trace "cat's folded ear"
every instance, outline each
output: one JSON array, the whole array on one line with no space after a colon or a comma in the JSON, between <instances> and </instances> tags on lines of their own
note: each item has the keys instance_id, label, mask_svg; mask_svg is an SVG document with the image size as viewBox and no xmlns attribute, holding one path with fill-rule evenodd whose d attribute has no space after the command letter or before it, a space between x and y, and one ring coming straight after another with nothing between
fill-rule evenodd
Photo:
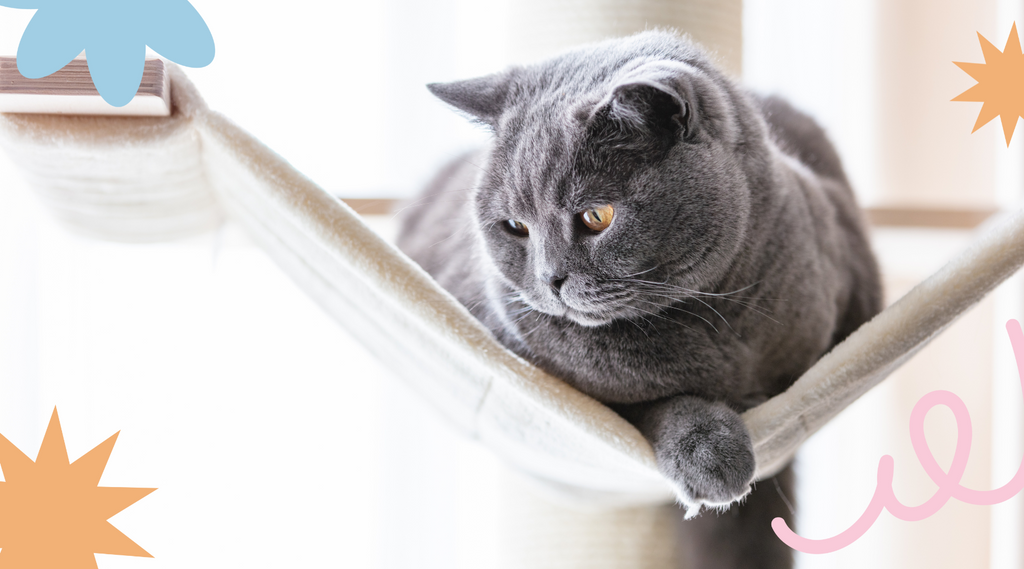
<instances>
[{"instance_id":1,"label":"cat's folded ear","mask_svg":"<svg viewBox=\"0 0 1024 569\"><path fill-rule=\"evenodd\" d=\"M658 61L646 64L624 75L615 82L604 99L594 107L587 118L588 125L593 135L607 140L621 147L637 146L647 148L667 149L680 140L692 136L697 128L696 102L690 78L695 69L684 63L672 61Z\"/></svg>"},{"instance_id":2,"label":"cat's folded ear","mask_svg":"<svg viewBox=\"0 0 1024 569\"><path fill-rule=\"evenodd\" d=\"M497 121L505 107L513 77L513 70L471 79L445 83L431 83L426 86L433 94L446 103L491 126L495 126Z\"/></svg>"}]
</instances>

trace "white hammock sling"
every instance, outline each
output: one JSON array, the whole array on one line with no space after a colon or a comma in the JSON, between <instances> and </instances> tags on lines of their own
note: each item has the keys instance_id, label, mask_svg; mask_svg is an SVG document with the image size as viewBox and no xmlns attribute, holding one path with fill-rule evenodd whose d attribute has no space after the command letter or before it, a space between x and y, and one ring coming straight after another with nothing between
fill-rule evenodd
<instances>
[{"instance_id":1,"label":"white hammock sling","mask_svg":"<svg viewBox=\"0 0 1024 569\"><path fill-rule=\"evenodd\" d=\"M22 168L35 191L61 221L81 233L119 241L158 241L213 228L225 213L240 224L308 294L409 386L445 416L462 433L481 441L514 467L594 503L629 505L663 503L672 499L672 490L656 469L653 451L637 430L605 406L543 372L502 347L470 313L403 254L372 232L350 208L322 190L274 153L223 116L209 110L179 69L170 66L174 112L167 118L90 117L47 115L0 115L0 143ZM990 228L979 241L831 351L784 393L743 414L756 450L758 479L772 475L791 459L801 443L840 411L887 376L1024 263L1024 212L1018 212Z\"/></svg>"}]
</instances>

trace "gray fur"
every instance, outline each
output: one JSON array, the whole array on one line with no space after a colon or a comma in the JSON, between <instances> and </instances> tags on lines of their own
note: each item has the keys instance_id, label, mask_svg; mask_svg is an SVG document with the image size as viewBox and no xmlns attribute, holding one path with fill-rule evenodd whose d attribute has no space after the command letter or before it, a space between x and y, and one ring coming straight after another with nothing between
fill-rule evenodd
<instances>
[{"instance_id":1,"label":"gray fur","mask_svg":"<svg viewBox=\"0 0 1024 569\"><path fill-rule=\"evenodd\" d=\"M494 130L488 149L450 164L418 200L404 210L399 245L460 300L510 349L619 411L653 443L660 468L676 486L683 504L728 506L748 493L755 467L752 447L739 413L783 391L832 346L881 309L879 277L857 206L835 152L818 125L779 99L761 99L743 90L716 68L696 46L666 32L648 32L581 48L540 64L467 81L429 86L433 94ZM771 517L792 518L779 496L792 493L789 469L719 517L712 513L681 525L688 551L702 567L789 567L792 555L770 531ZM612 225L598 234L579 222L579 212L608 203L616 207ZM529 226L529 236L515 236L503 223L511 218Z\"/></svg>"}]
</instances>

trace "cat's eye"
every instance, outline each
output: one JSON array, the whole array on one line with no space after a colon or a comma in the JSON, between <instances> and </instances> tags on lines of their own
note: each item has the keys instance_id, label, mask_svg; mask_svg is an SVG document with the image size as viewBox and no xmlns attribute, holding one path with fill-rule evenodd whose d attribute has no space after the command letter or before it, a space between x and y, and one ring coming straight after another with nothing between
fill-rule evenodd
<instances>
[{"instance_id":1,"label":"cat's eye","mask_svg":"<svg viewBox=\"0 0 1024 569\"><path fill-rule=\"evenodd\" d=\"M614 215L614 208L610 205L606 205L584 211L579 214L580 218L586 227L594 231L599 232L604 230L610 225Z\"/></svg>"},{"instance_id":2,"label":"cat's eye","mask_svg":"<svg viewBox=\"0 0 1024 569\"><path fill-rule=\"evenodd\" d=\"M522 237L528 236L529 230L525 224L516 220L508 219L503 224L506 230L514 235Z\"/></svg>"}]
</instances>

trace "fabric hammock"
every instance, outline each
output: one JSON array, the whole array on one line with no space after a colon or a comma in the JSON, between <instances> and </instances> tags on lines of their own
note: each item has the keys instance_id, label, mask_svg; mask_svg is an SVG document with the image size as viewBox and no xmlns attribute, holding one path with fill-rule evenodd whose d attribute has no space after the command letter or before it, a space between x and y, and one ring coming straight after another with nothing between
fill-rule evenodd
<instances>
[{"instance_id":1,"label":"fabric hammock","mask_svg":"<svg viewBox=\"0 0 1024 569\"><path fill-rule=\"evenodd\" d=\"M480 440L514 467L590 503L628 506L672 501L671 488L657 470L652 449L636 429L605 406L542 371L502 347L472 315L414 263L368 228L357 214L292 168L287 162L223 116L208 109L188 79L171 64L173 114L165 118L92 117L48 115L0 115L0 143L19 164L39 197L64 224L80 233L108 240L143 242L171 239L215 228L225 214L240 224L310 296L408 385L466 435ZM858 397L881 381L1024 263L1024 211L992 224L979 241L827 354L786 392L743 414L754 443L759 480L773 474L791 459L802 442Z\"/></svg>"}]
</instances>

